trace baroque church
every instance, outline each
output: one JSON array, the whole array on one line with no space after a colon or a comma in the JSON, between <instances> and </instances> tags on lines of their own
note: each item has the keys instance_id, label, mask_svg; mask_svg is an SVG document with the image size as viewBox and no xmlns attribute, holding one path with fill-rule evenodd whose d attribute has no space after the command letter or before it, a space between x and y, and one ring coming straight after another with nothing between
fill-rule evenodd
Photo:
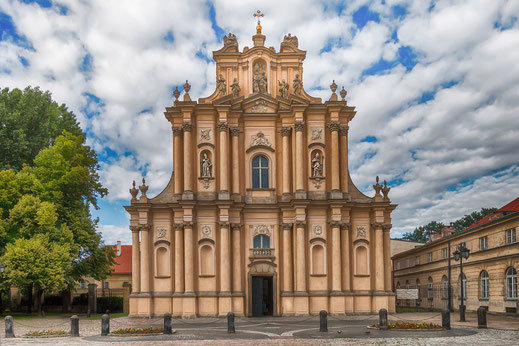
<instances>
[{"instance_id":1,"label":"baroque church","mask_svg":"<svg viewBox=\"0 0 519 346\"><path fill-rule=\"evenodd\" d=\"M216 64L216 90L209 97L192 100L189 94L190 86L186 80L183 96L178 90L174 91L175 102L164 113L171 126L173 138L173 173L169 183L157 197L148 198L145 180L138 189L133 184L131 205L124 207L131 216L132 246L132 292L130 299L130 316L155 316L170 312L176 317L221 316L233 311L238 316L280 316L318 314L321 309L333 314L372 313L382 308L395 311L395 301L391 285L390 244L391 212L397 207L388 199L389 187L376 179L374 198L364 195L353 184L348 171L348 125L356 114L354 107L348 106L344 87L337 96L335 81L330 85L331 97L325 102L306 93L303 84L303 64L306 52L299 49L297 36L286 35L278 50L265 46L265 38L258 20L257 33L252 37L253 45L240 51L234 34L225 35L221 50L212 53Z\"/></svg>"}]
</instances>

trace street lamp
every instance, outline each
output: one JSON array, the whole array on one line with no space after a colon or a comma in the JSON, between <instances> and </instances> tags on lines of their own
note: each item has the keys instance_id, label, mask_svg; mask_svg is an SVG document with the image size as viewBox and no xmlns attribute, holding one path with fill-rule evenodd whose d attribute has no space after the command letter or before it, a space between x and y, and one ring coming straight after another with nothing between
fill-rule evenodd
<instances>
[{"instance_id":1,"label":"street lamp","mask_svg":"<svg viewBox=\"0 0 519 346\"><path fill-rule=\"evenodd\" d=\"M465 245L465 243L461 243L453 253L455 261L460 261L460 280L461 284L460 301L460 321L464 322L465 320L464 292L465 286L463 279L463 258L468 259L470 251Z\"/></svg>"}]
</instances>

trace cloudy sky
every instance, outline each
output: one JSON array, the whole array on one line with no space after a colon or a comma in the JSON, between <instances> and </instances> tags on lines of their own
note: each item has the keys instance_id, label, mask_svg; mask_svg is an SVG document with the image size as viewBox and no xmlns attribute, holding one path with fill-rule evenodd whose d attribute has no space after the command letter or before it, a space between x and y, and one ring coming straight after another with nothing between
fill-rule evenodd
<instances>
[{"instance_id":1,"label":"cloudy sky","mask_svg":"<svg viewBox=\"0 0 519 346\"><path fill-rule=\"evenodd\" d=\"M447 223L481 207L499 207L519 196L519 0L454 0L260 1L226 0L221 1L97 0L0 0L0 87L23 88L29 85L52 91L54 100L68 105L78 118L101 162L101 177L110 194L100 202L101 209L93 212L100 220L100 228L106 243L131 242L127 216L122 206L129 203L131 181L146 175L152 197L167 184L172 170L171 129L163 115L164 107L172 105L171 91L189 78L192 98L208 96L215 89L215 67L211 52L222 47L222 36L230 31L237 35L240 46L252 46L251 37L255 30L254 12L260 8L265 14L262 23L267 45L278 48L283 36L289 32L298 37L300 48L307 51L303 80L306 90L314 96L329 97L329 85L333 79L348 90L347 102L357 108L357 115L350 125L350 168L354 182L365 194L374 195L372 185L377 175L391 183L391 201L400 205L393 214L393 238L433 220Z\"/></svg>"}]
</instances>

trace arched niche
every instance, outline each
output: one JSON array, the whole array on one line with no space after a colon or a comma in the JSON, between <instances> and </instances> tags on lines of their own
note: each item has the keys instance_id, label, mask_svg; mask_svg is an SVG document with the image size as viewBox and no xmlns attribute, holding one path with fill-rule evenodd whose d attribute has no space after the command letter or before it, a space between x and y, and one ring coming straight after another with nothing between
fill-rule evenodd
<instances>
[{"instance_id":1,"label":"arched niche","mask_svg":"<svg viewBox=\"0 0 519 346\"><path fill-rule=\"evenodd\" d=\"M354 275L361 276L367 276L370 274L369 265L369 252L368 245L366 241L358 241L354 246Z\"/></svg>"},{"instance_id":2,"label":"arched niche","mask_svg":"<svg viewBox=\"0 0 519 346\"><path fill-rule=\"evenodd\" d=\"M155 249L155 277L170 277L171 275L169 248L165 245L161 245Z\"/></svg>"},{"instance_id":3,"label":"arched niche","mask_svg":"<svg viewBox=\"0 0 519 346\"><path fill-rule=\"evenodd\" d=\"M204 239L199 242L199 250L198 248L199 256L199 277L211 277L215 275L215 263L214 256L215 252L214 246L214 242L208 239Z\"/></svg>"},{"instance_id":4,"label":"arched niche","mask_svg":"<svg viewBox=\"0 0 519 346\"><path fill-rule=\"evenodd\" d=\"M310 250L310 258L311 276L322 276L326 275L326 250L324 242L320 241L316 241L311 245Z\"/></svg>"},{"instance_id":5,"label":"arched niche","mask_svg":"<svg viewBox=\"0 0 519 346\"><path fill-rule=\"evenodd\" d=\"M251 90L255 93L268 93L268 70L266 61L260 58L253 60L252 67L252 76L251 80L252 82L252 86Z\"/></svg>"}]
</instances>

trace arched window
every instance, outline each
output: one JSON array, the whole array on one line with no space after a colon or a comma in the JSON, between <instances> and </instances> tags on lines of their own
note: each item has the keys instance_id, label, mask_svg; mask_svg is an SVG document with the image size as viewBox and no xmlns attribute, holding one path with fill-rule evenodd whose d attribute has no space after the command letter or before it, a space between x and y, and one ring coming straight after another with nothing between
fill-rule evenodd
<instances>
[{"instance_id":1,"label":"arched window","mask_svg":"<svg viewBox=\"0 0 519 346\"><path fill-rule=\"evenodd\" d=\"M517 299L517 272L514 267L509 267L506 271L506 298L509 299Z\"/></svg>"},{"instance_id":2,"label":"arched window","mask_svg":"<svg viewBox=\"0 0 519 346\"><path fill-rule=\"evenodd\" d=\"M255 236L253 240L253 247L255 248L259 248L263 249L270 248L270 239L267 235L261 234L256 236Z\"/></svg>"},{"instance_id":3,"label":"arched window","mask_svg":"<svg viewBox=\"0 0 519 346\"><path fill-rule=\"evenodd\" d=\"M465 275L464 273L462 277L460 274L458 281L458 282L460 289L460 298L461 296L461 292L463 292L463 296L465 300L467 297L467 291L466 282L467 280Z\"/></svg>"},{"instance_id":4,"label":"arched window","mask_svg":"<svg viewBox=\"0 0 519 346\"><path fill-rule=\"evenodd\" d=\"M428 299L433 299L434 295L433 288L433 280L430 276L428 279Z\"/></svg>"},{"instance_id":5,"label":"arched window","mask_svg":"<svg viewBox=\"0 0 519 346\"><path fill-rule=\"evenodd\" d=\"M449 291L448 291L449 289L448 280L447 276L443 275L442 280L442 299L448 299Z\"/></svg>"},{"instance_id":6,"label":"arched window","mask_svg":"<svg viewBox=\"0 0 519 346\"><path fill-rule=\"evenodd\" d=\"M489 276L487 271L483 270L480 274L480 298L483 299L489 299Z\"/></svg>"},{"instance_id":7,"label":"arched window","mask_svg":"<svg viewBox=\"0 0 519 346\"><path fill-rule=\"evenodd\" d=\"M257 155L252 161L252 188L269 188L269 163L266 157L262 155Z\"/></svg>"}]
</instances>

